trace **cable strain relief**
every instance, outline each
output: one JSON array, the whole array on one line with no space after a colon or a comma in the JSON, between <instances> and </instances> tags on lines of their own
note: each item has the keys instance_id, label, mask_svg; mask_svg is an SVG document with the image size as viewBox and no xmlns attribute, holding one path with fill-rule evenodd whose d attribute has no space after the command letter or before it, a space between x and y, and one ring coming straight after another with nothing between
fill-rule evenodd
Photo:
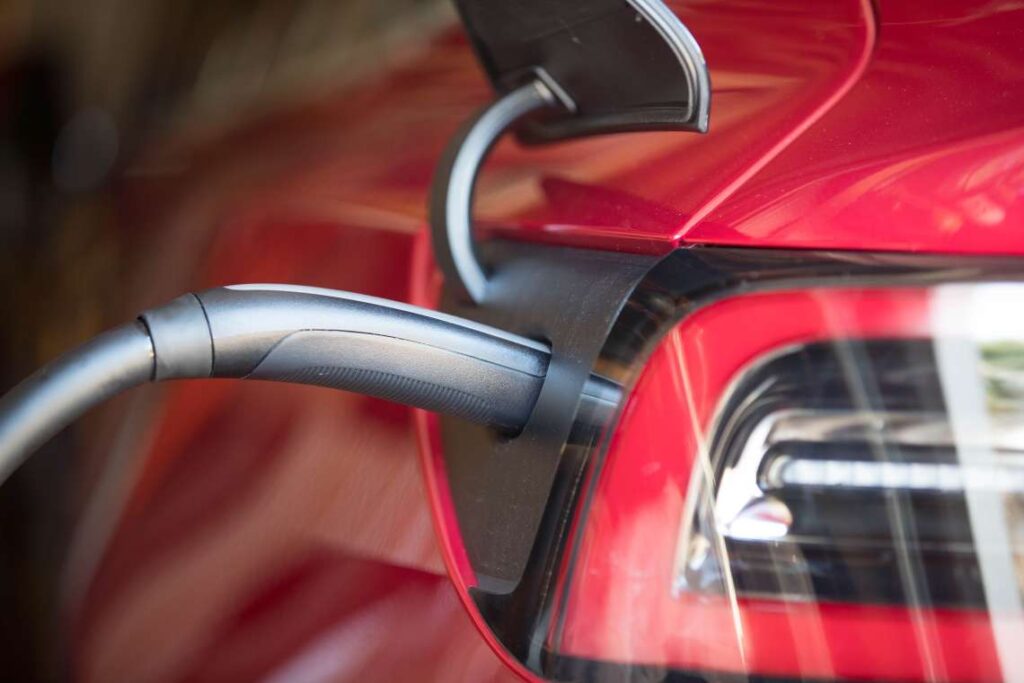
<instances>
[{"instance_id":1,"label":"cable strain relief","mask_svg":"<svg viewBox=\"0 0 1024 683\"><path fill-rule=\"evenodd\" d=\"M190 293L177 298L165 305L142 313L139 318L147 328L152 341L154 353L154 382L169 379L202 378L211 377L213 365L213 340L206 314L200 301L195 295Z\"/></svg>"}]
</instances>

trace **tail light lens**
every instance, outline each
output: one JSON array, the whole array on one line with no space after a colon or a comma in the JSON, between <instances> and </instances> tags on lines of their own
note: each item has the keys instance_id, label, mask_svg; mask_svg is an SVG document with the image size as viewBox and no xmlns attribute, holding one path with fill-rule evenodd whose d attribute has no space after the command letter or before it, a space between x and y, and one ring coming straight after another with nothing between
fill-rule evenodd
<instances>
[{"instance_id":1,"label":"tail light lens","mask_svg":"<svg viewBox=\"0 0 1024 683\"><path fill-rule=\"evenodd\" d=\"M578 527L580 540L563 573L564 611L553 633L569 673L599 661L629 678L684 672L710 678L730 674L806 679L991 680L1003 678L1024 638L1019 606L1024 563L1024 316L1014 323L1001 313L1024 299L1024 286L958 285L924 289L813 289L731 298L698 312L673 329L652 356L627 406Z\"/></svg>"},{"instance_id":2,"label":"tail light lens","mask_svg":"<svg viewBox=\"0 0 1024 683\"><path fill-rule=\"evenodd\" d=\"M920 340L843 340L796 345L750 369L737 384L711 445L712 485L698 476L680 542L674 586L677 595L688 591L726 594L731 587L738 595L872 604L919 605L924 594L930 606L985 608L985 597L965 494L1024 495L1024 453L1019 410L999 415L999 430L988 434L972 429L971 443L958 444L950 423L932 342ZM978 450L978 457L960 459L958 445Z\"/></svg>"},{"instance_id":3,"label":"tail light lens","mask_svg":"<svg viewBox=\"0 0 1024 683\"><path fill-rule=\"evenodd\" d=\"M624 386L617 416L596 438L574 446L587 454L568 494L553 496L549 517L565 526L557 543L535 547L529 597L513 593L497 601L475 594L486 622L503 638L519 628L517 659L541 679L630 681L770 679L943 681L1013 680L1024 677L1024 368L1024 286L983 269L890 279L868 269L868 276L803 278L789 272L731 282L716 273L682 295L659 277L648 278L648 292L634 295L595 369Z\"/></svg>"}]
</instances>

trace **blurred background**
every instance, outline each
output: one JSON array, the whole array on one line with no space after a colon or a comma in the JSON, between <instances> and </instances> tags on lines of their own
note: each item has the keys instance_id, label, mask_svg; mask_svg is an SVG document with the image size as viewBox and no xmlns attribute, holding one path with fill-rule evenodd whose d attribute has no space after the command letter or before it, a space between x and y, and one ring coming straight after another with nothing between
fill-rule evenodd
<instances>
[{"instance_id":1,"label":"blurred background","mask_svg":"<svg viewBox=\"0 0 1024 683\"><path fill-rule=\"evenodd\" d=\"M382 67L394 48L416 42L452 18L449 3L436 0L161 0L10 0L0 4L0 274L2 319L0 385L4 390L42 362L119 320L130 297L126 290L133 255L146 248L146 237L122 218L118 195L125 180L151 171L136 163L152 148L176 137L213 136L243 119L253 119L295 102L334 92ZM60 680L68 670L61 643L59 584L72 526L90 490L90 465L75 456L75 434L67 433L48 446L46 455L34 458L0 492L0 658L5 680Z\"/></svg>"}]
</instances>

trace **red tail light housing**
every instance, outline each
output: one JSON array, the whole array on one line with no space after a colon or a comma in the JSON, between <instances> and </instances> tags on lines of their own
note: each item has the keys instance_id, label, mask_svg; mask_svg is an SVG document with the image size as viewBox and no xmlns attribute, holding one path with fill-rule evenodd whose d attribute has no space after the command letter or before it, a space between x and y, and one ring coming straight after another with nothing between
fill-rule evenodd
<instances>
[{"instance_id":1,"label":"red tail light housing","mask_svg":"<svg viewBox=\"0 0 1024 683\"><path fill-rule=\"evenodd\" d=\"M613 419L595 427L577 418L522 582L501 594L476 586L470 561L450 565L471 610L494 640L530 676L560 680L627 681L757 679L988 681L1023 673L1014 644L1024 642L1020 587L1024 586L1024 315L1009 314L1024 298L1013 264L1006 262L697 249L675 254L652 269L626 299L594 365L594 372L623 387ZM444 492L445 443L430 453L449 555L460 552L459 517Z\"/></svg>"}]
</instances>

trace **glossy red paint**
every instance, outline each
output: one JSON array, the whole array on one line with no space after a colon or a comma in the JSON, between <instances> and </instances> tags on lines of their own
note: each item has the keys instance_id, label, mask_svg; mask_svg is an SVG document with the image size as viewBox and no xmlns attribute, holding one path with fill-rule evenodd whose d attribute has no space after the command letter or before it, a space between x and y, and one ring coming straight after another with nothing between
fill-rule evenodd
<instances>
[{"instance_id":1,"label":"glossy red paint","mask_svg":"<svg viewBox=\"0 0 1024 683\"><path fill-rule=\"evenodd\" d=\"M746 185L742 192L679 235L687 242L775 246L969 253L1023 253L1021 198L1024 194L1024 94L1015 84L1024 52L1019 36L1024 24L1024 11L1015 5L980 2L930 3L888 0L879 4L879 38L870 62L861 79L835 107Z\"/></svg>"},{"instance_id":2,"label":"glossy red paint","mask_svg":"<svg viewBox=\"0 0 1024 683\"><path fill-rule=\"evenodd\" d=\"M672 597L671 588L680 523L697 452L707 443L716 411L733 379L754 359L786 345L846 337L923 337L930 333L928 292L924 290L812 290L740 296L708 306L689 316L665 338L646 365L615 432L589 512L579 523L582 540L572 573L562 579L568 590L564 626L557 644L567 654L596 660L667 666L677 668L792 677L920 681L988 681L1002 677L988 614L969 610L913 610L896 607L742 599L736 604L714 597Z\"/></svg>"},{"instance_id":3,"label":"glossy red paint","mask_svg":"<svg viewBox=\"0 0 1024 683\"><path fill-rule=\"evenodd\" d=\"M678 10L705 48L714 90L711 131L701 139L680 139L663 157L654 152L635 165L635 174L612 174L608 181L568 190L562 183L575 175L572 168L542 170L545 203L535 208L528 223L511 219L502 234L576 244L597 244L658 251L685 243L957 253L1023 254L1021 195L1024 94L1015 86L1024 48L1018 38L1024 27L1024 10L1012 4L994 5L983 0L943 3L886 0L874 7L824 3L805 4L809 13L847 10L847 16L793 17L792 30L772 33L777 21L793 8L772 4L740 10L751 24L720 24L730 8L708 5ZM772 59L755 62L748 72L739 56L738 35L757 36L756 54L782 54L785 72L771 72ZM762 88L783 96L772 112L782 118L763 129L753 94ZM821 43L844 48L840 53L823 54ZM719 154L743 166L725 168ZM713 190L704 184L711 179L724 184Z\"/></svg>"},{"instance_id":4,"label":"glossy red paint","mask_svg":"<svg viewBox=\"0 0 1024 683\"><path fill-rule=\"evenodd\" d=\"M668 133L626 135L603 139L599 157L555 167L536 165L545 200L510 221L517 230L532 229L540 233L529 236L568 243L668 250L689 227L736 192L748 179L830 109L845 94L863 71L874 42L874 22L868 0L848 0L830 3L775 2L756 5L740 2L706 3L668 2L698 39L710 70L713 91L711 129L707 135ZM566 144L589 151L594 142Z\"/></svg>"}]
</instances>

